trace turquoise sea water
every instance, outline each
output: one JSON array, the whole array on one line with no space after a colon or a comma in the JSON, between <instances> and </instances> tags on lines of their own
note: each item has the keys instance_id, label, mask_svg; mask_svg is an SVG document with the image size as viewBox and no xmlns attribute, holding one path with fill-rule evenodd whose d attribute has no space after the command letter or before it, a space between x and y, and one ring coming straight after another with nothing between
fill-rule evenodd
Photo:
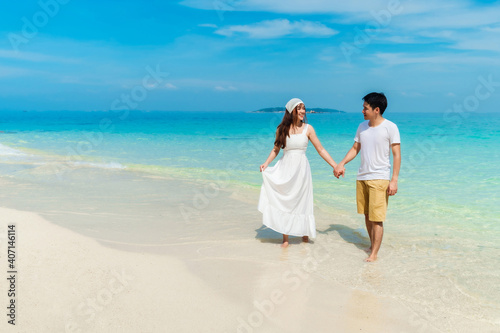
<instances>
[{"instance_id":1,"label":"turquoise sea water","mask_svg":"<svg viewBox=\"0 0 500 333\"><path fill-rule=\"evenodd\" d=\"M447 296L441 303L462 304L456 311L466 313L475 319L500 324L500 291L495 287L500 279L500 203L498 199L500 180L498 169L500 162L500 114L468 114L466 118L438 113L413 114L388 112L384 116L398 125L401 134L403 159L398 194L390 200L383 245L396 277L421 281L419 292L429 302L436 297L434 288L451 288L457 293L456 297ZM26 176L19 169L43 164L52 159L58 161L51 171L63 177L76 166L145 172L167 177L231 182L235 186L258 189L262 183L258 169L272 149L275 130L283 116L279 113L193 112L136 112L124 113L98 112L30 112L0 112L0 175L14 178ZM339 180L335 179L330 168L310 145L307 153L313 174L315 204L323 211L344 216L348 226L363 236L362 218L355 213L355 179L360 157L348 164L346 178ZM308 114L308 122L315 127L319 139L335 160L340 161L351 146L357 126L363 119L361 113L340 114ZM439 283L427 291L423 286L431 275L447 281L442 287ZM409 286L403 284L396 287L386 286L386 293L404 295ZM337 280L350 284L348 276L337 272ZM487 304L487 308L469 308L468 304ZM317 225L320 233L328 226Z\"/></svg>"},{"instance_id":2,"label":"turquoise sea water","mask_svg":"<svg viewBox=\"0 0 500 333\"><path fill-rule=\"evenodd\" d=\"M231 171L232 181L259 187L261 179L257 168L266 158L273 145L274 131L282 116L278 113L215 113L133 112L126 114L103 112L1 112L0 117L0 155L5 159L19 158L12 149L27 152L34 158L39 154L54 154L62 157L68 163L86 163L108 168L153 169L158 172L182 174L211 171ZM399 125L402 141L403 162L400 179L400 199L394 201L419 214L455 225L468 225L472 230L484 227L499 231L498 218L498 187L500 180L496 170L500 159L499 138L500 114L472 114L465 120L447 117L442 114L389 114L385 116ZM357 125L363 120L361 114L308 114L308 120L314 127L323 145L338 162L352 145ZM308 155L313 172L317 201L326 203L331 199L340 202L351 202L350 192L359 162L355 160L349 164L347 177L339 182L333 179L329 166L315 153L314 147L310 145Z\"/></svg>"}]
</instances>

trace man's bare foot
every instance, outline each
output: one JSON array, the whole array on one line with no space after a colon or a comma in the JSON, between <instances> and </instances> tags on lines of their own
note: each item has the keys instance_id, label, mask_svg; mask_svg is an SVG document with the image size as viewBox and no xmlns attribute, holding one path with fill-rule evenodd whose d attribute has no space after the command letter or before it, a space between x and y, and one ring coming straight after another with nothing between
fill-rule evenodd
<instances>
[{"instance_id":1,"label":"man's bare foot","mask_svg":"<svg viewBox=\"0 0 500 333\"><path fill-rule=\"evenodd\" d=\"M373 262L378 258L375 256L370 255L369 257L365 259L365 262Z\"/></svg>"},{"instance_id":2,"label":"man's bare foot","mask_svg":"<svg viewBox=\"0 0 500 333\"><path fill-rule=\"evenodd\" d=\"M307 242L305 243L309 242L309 237L307 236L303 236L302 238L303 242Z\"/></svg>"}]
</instances>

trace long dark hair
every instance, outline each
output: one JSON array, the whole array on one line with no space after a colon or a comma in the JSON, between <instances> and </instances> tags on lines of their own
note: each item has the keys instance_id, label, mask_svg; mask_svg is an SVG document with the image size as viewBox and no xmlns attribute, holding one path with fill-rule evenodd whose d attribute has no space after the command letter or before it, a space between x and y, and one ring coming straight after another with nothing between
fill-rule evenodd
<instances>
[{"instance_id":1,"label":"long dark hair","mask_svg":"<svg viewBox=\"0 0 500 333\"><path fill-rule=\"evenodd\" d=\"M297 109L297 105L291 113L286 111L280 124L278 125L277 130L276 138L274 144L277 147L284 149L286 146L286 138L289 137L290 127L296 122L298 117ZM305 115L302 123L307 123L307 119Z\"/></svg>"}]
</instances>

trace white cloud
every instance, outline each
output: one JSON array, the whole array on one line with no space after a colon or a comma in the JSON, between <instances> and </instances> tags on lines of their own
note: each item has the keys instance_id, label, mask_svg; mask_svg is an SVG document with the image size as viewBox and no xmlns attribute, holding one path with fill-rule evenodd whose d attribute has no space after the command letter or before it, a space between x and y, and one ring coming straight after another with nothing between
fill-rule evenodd
<instances>
[{"instance_id":1,"label":"white cloud","mask_svg":"<svg viewBox=\"0 0 500 333\"><path fill-rule=\"evenodd\" d=\"M455 43L452 47L456 49L468 50L472 50L493 51L500 52L500 39L498 35L499 34L495 34L490 36L476 36L476 38L472 38L460 40Z\"/></svg>"},{"instance_id":2,"label":"white cloud","mask_svg":"<svg viewBox=\"0 0 500 333\"><path fill-rule=\"evenodd\" d=\"M474 29L481 27L498 24L498 19L500 16L500 6L496 5L497 6L491 6L475 8L471 8L470 6L457 6L448 10L437 10L432 12L427 15L412 15L406 17L398 23L398 26L408 30L425 29L465 29L469 28Z\"/></svg>"},{"instance_id":3,"label":"white cloud","mask_svg":"<svg viewBox=\"0 0 500 333\"><path fill-rule=\"evenodd\" d=\"M479 6L473 7L470 3L467 5L458 5L448 10L438 10L433 12L428 15L410 15L398 18L393 21L392 27L415 37L417 41L423 38L428 42L441 42L448 43L450 48L466 50L483 50L500 52L500 28L498 25L500 14L500 5Z\"/></svg>"},{"instance_id":4,"label":"white cloud","mask_svg":"<svg viewBox=\"0 0 500 333\"><path fill-rule=\"evenodd\" d=\"M54 62L73 63L77 63L81 61L75 59L62 57L30 52L25 52L10 50L0 49L0 58L13 59L28 61L33 62Z\"/></svg>"},{"instance_id":5,"label":"white cloud","mask_svg":"<svg viewBox=\"0 0 500 333\"><path fill-rule=\"evenodd\" d=\"M455 33L453 30L433 30L427 31L429 30L426 30L419 32L419 35L425 37L436 39L450 39L454 37Z\"/></svg>"},{"instance_id":6,"label":"white cloud","mask_svg":"<svg viewBox=\"0 0 500 333\"><path fill-rule=\"evenodd\" d=\"M10 77L31 76L36 76L41 74L41 72L34 70L23 68L0 66L0 78L3 77Z\"/></svg>"},{"instance_id":7,"label":"white cloud","mask_svg":"<svg viewBox=\"0 0 500 333\"><path fill-rule=\"evenodd\" d=\"M443 42L448 43L450 48L464 50L489 51L493 51L500 52L500 28L485 27L483 28L473 30L469 29L465 29L449 30L451 29L432 31L422 31L417 34L432 42Z\"/></svg>"},{"instance_id":8,"label":"white cloud","mask_svg":"<svg viewBox=\"0 0 500 333\"><path fill-rule=\"evenodd\" d=\"M336 59L336 55L338 52L337 48L329 47L324 49L320 52L319 53L317 57L320 61L328 62L332 62Z\"/></svg>"},{"instance_id":9,"label":"white cloud","mask_svg":"<svg viewBox=\"0 0 500 333\"><path fill-rule=\"evenodd\" d=\"M393 7L402 9L406 14L427 12L439 9L443 10L458 3L463 3L463 0L442 0L437 4L404 1L370 0L344 1L320 0L311 0L307 1L299 0L215 0L182 0L181 4L189 7L207 10L212 10L221 12L240 11L259 11L276 13L299 14L346 14L366 17L372 11L378 12L390 9L388 4L394 4Z\"/></svg>"},{"instance_id":10,"label":"white cloud","mask_svg":"<svg viewBox=\"0 0 500 333\"><path fill-rule=\"evenodd\" d=\"M232 86L216 86L214 89L217 91L223 91L221 92L230 91L236 91L237 89L236 87Z\"/></svg>"},{"instance_id":11,"label":"white cloud","mask_svg":"<svg viewBox=\"0 0 500 333\"><path fill-rule=\"evenodd\" d=\"M482 30L488 32L500 33L500 27L496 26L498 27L486 27Z\"/></svg>"},{"instance_id":12,"label":"white cloud","mask_svg":"<svg viewBox=\"0 0 500 333\"><path fill-rule=\"evenodd\" d=\"M195 89L198 91L202 90L205 91L235 91L256 92L269 91L270 87L272 87L272 84L260 83L262 82L257 83L246 80L242 81L224 80L218 80L199 78L191 78L186 77L182 78L176 78L175 81L176 86L182 87L182 90L190 90Z\"/></svg>"},{"instance_id":13,"label":"white cloud","mask_svg":"<svg viewBox=\"0 0 500 333\"><path fill-rule=\"evenodd\" d=\"M166 83L165 86L166 89L171 90L177 90L178 88L178 87L171 83Z\"/></svg>"},{"instance_id":14,"label":"white cloud","mask_svg":"<svg viewBox=\"0 0 500 333\"><path fill-rule=\"evenodd\" d=\"M299 14L305 15L309 14L332 15L331 22L342 25L349 24L359 25L359 29L364 29L367 24L376 23L391 30L387 34L383 30L378 39L403 44L433 43L437 40L441 42L450 43L450 47L461 49L498 51L500 47L487 42L487 38L475 37L469 38L468 33L472 32L498 34L499 30L500 5L498 3L480 4L467 0L414 1L402 0L367 0L347 1L313 0L306 1L298 0L183 0L180 4L194 8L223 12L240 11L265 12L294 15ZM265 26L262 22L252 25L231 27L219 29L217 33L224 35L231 35L237 33L246 33L252 38L274 38L288 35L291 28L277 19L274 23L274 28ZM498 38L494 37L495 43ZM303 30L302 34L307 36Z\"/></svg>"},{"instance_id":15,"label":"white cloud","mask_svg":"<svg viewBox=\"0 0 500 333\"><path fill-rule=\"evenodd\" d=\"M328 37L336 34L339 32L320 23L301 20L301 21L290 22L289 20L283 19L278 19L274 20L270 20L248 25L236 25L218 29L215 33L225 36L232 36L235 34L242 34L246 35L250 38L257 39L267 39L278 38L286 36L305 37Z\"/></svg>"},{"instance_id":16,"label":"white cloud","mask_svg":"<svg viewBox=\"0 0 500 333\"><path fill-rule=\"evenodd\" d=\"M500 59L491 57L461 54L455 54L443 53L423 56L422 54L414 53L380 53L374 53L374 57L381 65L388 66L392 66L414 64L441 65L457 64L470 65L476 65L480 63L484 65L496 66L500 65Z\"/></svg>"},{"instance_id":17,"label":"white cloud","mask_svg":"<svg viewBox=\"0 0 500 333\"><path fill-rule=\"evenodd\" d=\"M419 39L414 36L401 36L394 35L386 38L385 39L385 40L393 43L402 44L416 44L423 43L425 42L420 39Z\"/></svg>"},{"instance_id":18,"label":"white cloud","mask_svg":"<svg viewBox=\"0 0 500 333\"><path fill-rule=\"evenodd\" d=\"M407 92L403 91L402 93L401 91L401 95L407 97L422 97L425 96L421 93L412 91L411 92Z\"/></svg>"},{"instance_id":19,"label":"white cloud","mask_svg":"<svg viewBox=\"0 0 500 333\"><path fill-rule=\"evenodd\" d=\"M214 24L200 24L197 26L201 27L212 28L218 28L218 26Z\"/></svg>"},{"instance_id":20,"label":"white cloud","mask_svg":"<svg viewBox=\"0 0 500 333\"><path fill-rule=\"evenodd\" d=\"M386 65L393 66L406 64L427 63L434 63L440 58L431 56L418 56L414 54L396 53L376 53L375 58L379 60Z\"/></svg>"},{"instance_id":21,"label":"white cloud","mask_svg":"<svg viewBox=\"0 0 500 333\"><path fill-rule=\"evenodd\" d=\"M326 55L320 55L319 54L318 59L325 62L333 62L336 58L334 56Z\"/></svg>"}]
</instances>

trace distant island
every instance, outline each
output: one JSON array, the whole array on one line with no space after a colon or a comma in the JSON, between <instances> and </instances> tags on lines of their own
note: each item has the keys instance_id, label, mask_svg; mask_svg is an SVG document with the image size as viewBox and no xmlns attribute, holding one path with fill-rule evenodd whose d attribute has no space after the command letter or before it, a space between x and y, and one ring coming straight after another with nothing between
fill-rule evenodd
<instances>
[{"instance_id":1,"label":"distant island","mask_svg":"<svg viewBox=\"0 0 500 333\"><path fill-rule=\"evenodd\" d=\"M338 109L322 108L311 108L306 111L306 113L346 113L345 111L337 110ZM255 111L250 111L253 113L280 113L285 112L285 108L283 107L273 107L271 108L265 108Z\"/></svg>"}]
</instances>

